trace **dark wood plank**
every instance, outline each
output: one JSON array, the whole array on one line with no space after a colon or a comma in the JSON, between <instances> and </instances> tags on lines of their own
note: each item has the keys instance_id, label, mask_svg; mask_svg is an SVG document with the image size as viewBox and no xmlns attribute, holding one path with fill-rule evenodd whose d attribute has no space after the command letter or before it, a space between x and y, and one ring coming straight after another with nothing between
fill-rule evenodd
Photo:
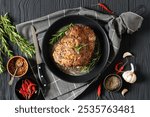
<instances>
[{"instance_id":1,"label":"dark wood plank","mask_svg":"<svg viewBox=\"0 0 150 117\"><path fill-rule=\"evenodd\" d=\"M134 53L136 57L137 71L137 75L138 79L136 83L132 85L130 90L131 90L129 94L128 95L128 99L150 99L150 92L148 86L149 88L150 80L150 70L149 68L150 64L149 59L150 61L150 54L147 53L150 51L150 39L149 41L150 35L150 22L149 24L150 18L150 1L148 0L130 0L129 6L130 10L139 6L140 5L144 5L147 9L147 10L143 17L144 17L144 19L142 27L140 30L128 38L130 38L128 45L129 44L128 48L129 48L130 51Z\"/></svg>"}]
</instances>

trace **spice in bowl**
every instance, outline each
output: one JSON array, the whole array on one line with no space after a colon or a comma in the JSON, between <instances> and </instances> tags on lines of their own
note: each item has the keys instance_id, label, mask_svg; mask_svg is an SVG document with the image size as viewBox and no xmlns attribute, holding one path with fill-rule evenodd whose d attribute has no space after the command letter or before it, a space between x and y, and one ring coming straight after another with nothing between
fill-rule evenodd
<instances>
[{"instance_id":1,"label":"spice in bowl","mask_svg":"<svg viewBox=\"0 0 150 117\"><path fill-rule=\"evenodd\" d=\"M16 84L16 89L15 87L16 91L15 89L16 94L19 99L28 100L30 100L37 99L39 91L38 85L37 85L36 81L32 80L34 79L28 78L23 78L19 80Z\"/></svg>"},{"instance_id":2,"label":"spice in bowl","mask_svg":"<svg viewBox=\"0 0 150 117\"><path fill-rule=\"evenodd\" d=\"M26 99L30 99L32 96L36 91L36 84L32 83L30 80L26 79L22 81L22 84L19 90L19 93Z\"/></svg>"},{"instance_id":3,"label":"spice in bowl","mask_svg":"<svg viewBox=\"0 0 150 117\"><path fill-rule=\"evenodd\" d=\"M107 76L104 80L104 86L106 90L111 91L116 91L120 90L120 89L122 85L122 80L120 76L116 74L111 74Z\"/></svg>"},{"instance_id":4,"label":"spice in bowl","mask_svg":"<svg viewBox=\"0 0 150 117\"><path fill-rule=\"evenodd\" d=\"M10 59L9 60L7 64L7 70L12 77L15 73L15 77L20 77L24 75L25 75L28 70L28 64L26 60L26 59L21 56L15 56Z\"/></svg>"}]
</instances>

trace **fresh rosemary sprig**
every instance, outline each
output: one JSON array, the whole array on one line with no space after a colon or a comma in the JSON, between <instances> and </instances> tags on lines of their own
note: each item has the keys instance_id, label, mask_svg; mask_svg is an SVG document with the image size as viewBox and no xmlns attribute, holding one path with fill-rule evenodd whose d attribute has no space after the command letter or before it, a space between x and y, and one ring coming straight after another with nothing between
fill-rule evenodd
<instances>
[{"instance_id":1,"label":"fresh rosemary sprig","mask_svg":"<svg viewBox=\"0 0 150 117\"><path fill-rule=\"evenodd\" d=\"M0 24L2 27L7 37L9 38L12 43L17 45L21 51L21 52L25 54L26 57L32 57L34 55L35 51L34 46L27 41L26 39L19 35L17 31L16 30L15 26L13 26L8 18L8 16L6 13L5 15L0 17Z\"/></svg>"},{"instance_id":2,"label":"fresh rosemary sprig","mask_svg":"<svg viewBox=\"0 0 150 117\"><path fill-rule=\"evenodd\" d=\"M9 45L10 44L8 44L6 39L9 39L13 44L18 46L22 53L25 54L26 57L32 57L35 52L34 46L30 44L27 40L20 36L16 30L15 26L12 25L9 19L7 14L6 13L3 17L1 14L0 19L0 55L2 54L10 58L14 55L13 54L12 50L10 50ZM3 59L1 55L0 57L0 73L4 72L5 70L4 64L3 63Z\"/></svg>"},{"instance_id":3,"label":"fresh rosemary sprig","mask_svg":"<svg viewBox=\"0 0 150 117\"><path fill-rule=\"evenodd\" d=\"M11 58L13 55L13 54L12 50L9 49L9 45L4 37L4 30L3 32L2 28L0 28L0 52L5 55L6 55Z\"/></svg>"},{"instance_id":4,"label":"fresh rosemary sprig","mask_svg":"<svg viewBox=\"0 0 150 117\"><path fill-rule=\"evenodd\" d=\"M65 26L56 32L56 34L52 35L52 38L51 38L49 43L52 45L56 43L58 40L64 36L66 31L71 27L74 25L72 23L70 24L66 26Z\"/></svg>"},{"instance_id":5,"label":"fresh rosemary sprig","mask_svg":"<svg viewBox=\"0 0 150 117\"><path fill-rule=\"evenodd\" d=\"M80 44L77 46L75 46L75 50L79 55L81 48L82 50L82 48L87 46L87 44Z\"/></svg>"},{"instance_id":6,"label":"fresh rosemary sprig","mask_svg":"<svg viewBox=\"0 0 150 117\"><path fill-rule=\"evenodd\" d=\"M81 72L89 72L99 60L101 56L100 51L99 47L100 49L99 45L96 44L96 49L94 50L96 50L91 60L88 65L82 67Z\"/></svg>"},{"instance_id":7,"label":"fresh rosemary sprig","mask_svg":"<svg viewBox=\"0 0 150 117\"><path fill-rule=\"evenodd\" d=\"M5 32L3 30L1 24L0 26L0 54L6 55L6 56L11 57L13 56L13 52L9 49L9 45L4 37L5 37ZM4 72L5 70L5 68L3 64L3 60L1 55L0 56L0 74Z\"/></svg>"},{"instance_id":8,"label":"fresh rosemary sprig","mask_svg":"<svg viewBox=\"0 0 150 117\"><path fill-rule=\"evenodd\" d=\"M4 72L5 70L5 68L3 64L3 60L0 54L0 74Z\"/></svg>"}]
</instances>

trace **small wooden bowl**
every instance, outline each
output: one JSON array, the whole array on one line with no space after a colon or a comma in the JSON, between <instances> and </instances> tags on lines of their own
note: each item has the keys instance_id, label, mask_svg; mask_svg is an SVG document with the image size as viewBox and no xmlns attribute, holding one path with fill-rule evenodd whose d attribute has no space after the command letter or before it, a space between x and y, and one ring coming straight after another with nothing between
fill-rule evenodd
<instances>
[{"instance_id":1,"label":"small wooden bowl","mask_svg":"<svg viewBox=\"0 0 150 117\"><path fill-rule=\"evenodd\" d=\"M7 63L7 70L10 75L13 76L14 73L16 69L16 65L15 64L18 59L22 59L23 61L23 65L19 68L18 69L16 74L15 77L21 77L25 75L27 73L28 69L28 63L26 59L24 57L20 56L15 56L11 58L10 58Z\"/></svg>"}]
</instances>

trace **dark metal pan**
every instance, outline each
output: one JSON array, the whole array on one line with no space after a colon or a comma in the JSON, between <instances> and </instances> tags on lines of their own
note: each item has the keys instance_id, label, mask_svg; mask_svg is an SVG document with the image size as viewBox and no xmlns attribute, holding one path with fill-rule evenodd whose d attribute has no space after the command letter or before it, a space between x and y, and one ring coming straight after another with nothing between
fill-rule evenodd
<instances>
[{"instance_id":1,"label":"dark metal pan","mask_svg":"<svg viewBox=\"0 0 150 117\"><path fill-rule=\"evenodd\" d=\"M61 79L70 82L78 83L81 82L86 82L95 78L98 74L102 72L108 60L109 55L110 51L110 47L108 38L105 32L99 23L92 19L85 16L75 15L72 15L68 16L61 18L51 25L47 31L44 37L42 44L42 48L43 58L45 63L51 72L57 76ZM53 59L51 49L50 51L50 46L49 42L52 37L52 35L56 33L58 30L67 25L71 23L76 24L81 24L86 25L93 29L96 35L96 37L98 40L98 41L100 44L101 53L102 55L100 59L96 64L95 66L90 72L83 75L77 76L70 75L63 72L59 69Z\"/></svg>"}]
</instances>

